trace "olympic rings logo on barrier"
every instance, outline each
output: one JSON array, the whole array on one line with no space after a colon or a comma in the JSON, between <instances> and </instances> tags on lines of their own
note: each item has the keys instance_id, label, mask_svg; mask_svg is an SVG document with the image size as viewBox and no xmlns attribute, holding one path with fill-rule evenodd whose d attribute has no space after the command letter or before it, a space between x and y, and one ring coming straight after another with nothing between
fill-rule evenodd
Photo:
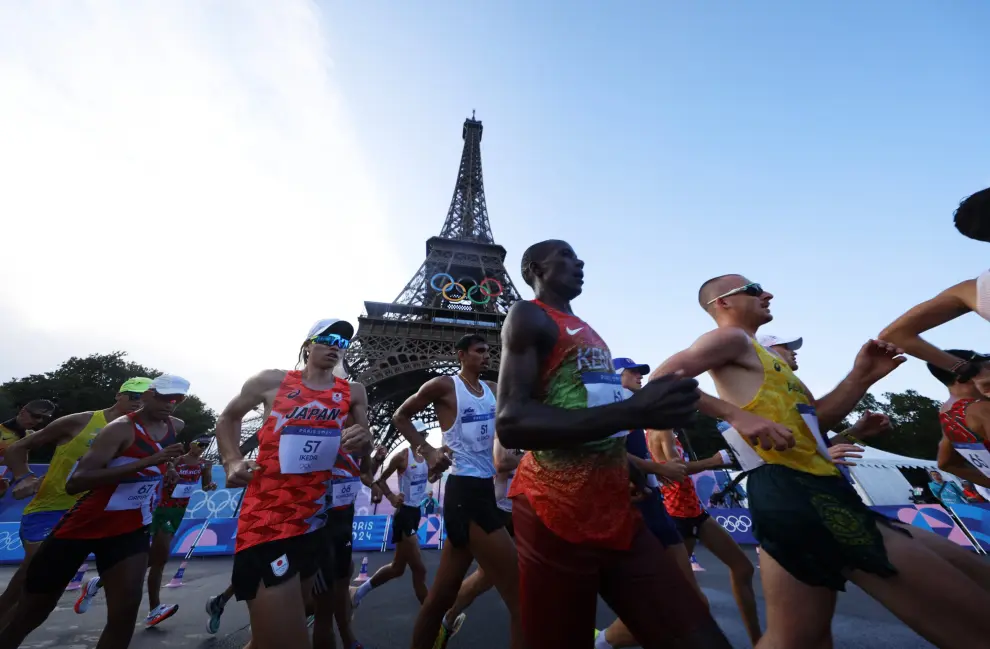
<instances>
[{"instance_id":1,"label":"olympic rings logo on barrier","mask_svg":"<svg viewBox=\"0 0 990 649\"><path fill-rule=\"evenodd\" d=\"M744 533L749 531L752 526L752 520L747 516L743 515L738 517L734 516L717 516L716 520L727 532L739 532Z\"/></svg>"},{"instance_id":2,"label":"olympic rings logo on barrier","mask_svg":"<svg viewBox=\"0 0 990 649\"><path fill-rule=\"evenodd\" d=\"M4 531L0 533L0 550L7 551L15 551L21 548L22 544L20 539L19 534L14 534Z\"/></svg>"},{"instance_id":3,"label":"olympic rings logo on barrier","mask_svg":"<svg viewBox=\"0 0 990 649\"><path fill-rule=\"evenodd\" d=\"M193 494L186 511L190 514L195 514L201 509L205 507L207 516L198 516L204 518L211 516L217 518L230 517L234 516L237 499L235 493L237 490L220 489L210 492L204 492L199 488ZM218 513L228 509L230 510L223 515L218 515ZM194 498L198 494L202 494L204 498L200 499Z\"/></svg>"},{"instance_id":4,"label":"olympic rings logo on barrier","mask_svg":"<svg viewBox=\"0 0 990 649\"><path fill-rule=\"evenodd\" d=\"M480 282L468 276L455 280L453 276L447 273L437 273L430 279L430 286L441 294L447 301L456 303L467 300L476 305L483 305L488 303L492 298L497 297L503 293L503 286L496 278L486 277ZM446 283L438 285L438 278L446 278ZM479 292L483 299L473 297ZM467 281L471 283L470 287L466 286ZM450 294L455 289L456 293ZM494 285L494 289L489 287Z\"/></svg>"}]
</instances>

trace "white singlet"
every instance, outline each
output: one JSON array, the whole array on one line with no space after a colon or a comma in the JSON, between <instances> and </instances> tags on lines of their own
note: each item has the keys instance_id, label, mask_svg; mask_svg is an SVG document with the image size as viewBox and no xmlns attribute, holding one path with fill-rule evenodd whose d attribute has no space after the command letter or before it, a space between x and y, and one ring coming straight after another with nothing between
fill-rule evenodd
<instances>
[{"instance_id":1,"label":"white singlet","mask_svg":"<svg viewBox=\"0 0 990 649\"><path fill-rule=\"evenodd\" d=\"M404 505L418 507L426 497L428 488L428 474L429 468L425 460L417 461L411 448L407 448L407 455L408 462L406 470L399 475L399 482L400 492L404 497Z\"/></svg>"},{"instance_id":2,"label":"white singlet","mask_svg":"<svg viewBox=\"0 0 990 649\"><path fill-rule=\"evenodd\" d=\"M980 274L976 280L976 312L986 320L990 321L990 269Z\"/></svg>"},{"instance_id":3,"label":"white singlet","mask_svg":"<svg viewBox=\"0 0 990 649\"><path fill-rule=\"evenodd\" d=\"M486 382L480 381L483 392L480 397L472 393L460 377L455 375L453 379L457 405L457 416L451 428L443 432L443 443L453 451L450 475L480 478L493 478L496 474L493 456L495 433L494 427L495 421L496 399Z\"/></svg>"}]
</instances>

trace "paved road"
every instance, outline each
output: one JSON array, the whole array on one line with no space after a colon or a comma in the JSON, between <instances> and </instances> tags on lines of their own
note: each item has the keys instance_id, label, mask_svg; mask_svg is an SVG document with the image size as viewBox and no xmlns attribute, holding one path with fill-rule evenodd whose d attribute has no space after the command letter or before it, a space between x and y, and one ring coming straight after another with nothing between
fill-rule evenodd
<instances>
[{"instance_id":1,"label":"paved road","mask_svg":"<svg viewBox=\"0 0 990 649\"><path fill-rule=\"evenodd\" d=\"M249 636L247 608L241 603L231 602L224 615L219 633L215 637L206 633L203 607L207 598L223 590L227 585L232 559L197 559L187 567L184 588L163 591L163 601L180 603L181 611L157 628L145 630L140 620L131 645L131 649L157 649L171 647L222 649L241 648ZM835 646L844 649L922 649L932 647L851 584L848 593L840 597L834 627ZM417 608L408 574L401 579L388 584L365 599L355 621L357 635L368 649L400 649L407 647ZM76 596L68 592L45 625L30 636L22 648L85 649L94 647L104 622L106 610L102 593L95 599L89 613L80 617L71 610ZM470 647L474 649L502 649L508 646L508 615L493 590L480 598L468 612L468 620L450 647ZM744 648L749 645L729 589L726 570L702 548L697 556L705 572L697 573L717 619L735 647ZM596 619L600 629L610 623L614 616L602 602ZM372 553L368 556L371 572L389 560L389 554ZM425 552L428 570L433 574L439 558L438 551ZM13 569L0 567L0 579L5 585ZM165 574L170 576L177 564L171 564Z\"/></svg>"}]
</instances>

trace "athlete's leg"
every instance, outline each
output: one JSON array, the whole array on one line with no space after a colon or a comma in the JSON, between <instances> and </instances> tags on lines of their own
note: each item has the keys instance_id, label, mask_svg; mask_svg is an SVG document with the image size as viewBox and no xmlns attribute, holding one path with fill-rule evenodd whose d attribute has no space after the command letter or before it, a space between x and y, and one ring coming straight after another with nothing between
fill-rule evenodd
<instances>
[{"instance_id":1,"label":"athlete's leg","mask_svg":"<svg viewBox=\"0 0 990 649\"><path fill-rule=\"evenodd\" d=\"M104 590L107 604L107 621L98 643L95 649L127 649L131 640L141 605L145 571L148 565L148 552L138 552L117 561L101 573L102 586Z\"/></svg>"},{"instance_id":2,"label":"athlete's leg","mask_svg":"<svg viewBox=\"0 0 990 649\"><path fill-rule=\"evenodd\" d=\"M314 619L312 640L314 649L334 649L335 645L333 622L335 615L334 605L335 601L335 594L332 589L334 585L330 580L321 576L316 580L320 583L316 589L320 592L314 593L313 604ZM345 644L345 649L349 649L349 645Z\"/></svg>"},{"instance_id":3,"label":"athlete's leg","mask_svg":"<svg viewBox=\"0 0 990 649\"><path fill-rule=\"evenodd\" d=\"M518 558L515 545L506 528L500 528L490 533L486 533L476 523L470 526L470 547L481 569L491 580L509 611L512 637L510 646L514 649L521 649L524 645L519 604L519 587Z\"/></svg>"},{"instance_id":4,"label":"athlete's leg","mask_svg":"<svg viewBox=\"0 0 990 649\"><path fill-rule=\"evenodd\" d=\"M656 649L674 647L678 649L727 649L731 647L705 605L672 557L653 534L644 526L638 530L628 551L611 551L600 573L600 594L632 633L643 649ZM663 602L663 606L657 606L656 602Z\"/></svg>"},{"instance_id":5,"label":"athlete's leg","mask_svg":"<svg viewBox=\"0 0 990 649\"><path fill-rule=\"evenodd\" d=\"M834 613L836 597L835 591L822 587L812 587L800 581L787 572L770 554L764 551L761 555L761 578L766 606L767 626L766 631L757 645L757 649L832 649L831 622Z\"/></svg>"},{"instance_id":6,"label":"athlete's leg","mask_svg":"<svg viewBox=\"0 0 990 649\"><path fill-rule=\"evenodd\" d=\"M9 621L10 615L17 605L18 601L21 596L28 567L33 557L41 545L40 541L36 543L25 542L22 537L22 544L25 554L24 558L11 578L6 588L0 596L0 629L4 628Z\"/></svg>"},{"instance_id":7,"label":"athlete's leg","mask_svg":"<svg viewBox=\"0 0 990 649\"><path fill-rule=\"evenodd\" d=\"M415 622L412 637L412 649L430 649L437 638L443 616L456 599L459 588L474 558L469 546L457 548L449 540L442 548L440 562L432 585L429 589Z\"/></svg>"},{"instance_id":8,"label":"athlete's leg","mask_svg":"<svg viewBox=\"0 0 990 649\"><path fill-rule=\"evenodd\" d=\"M302 589L307 586L312 589L312 579L301 580L297 574L290 579L271 587L266 587L264 582L260 583L254 598L247 601L252 629L251 649L281 649L289 647L303 649L312 647L306 623L305 608L306 604Z\"/></svg>"},{"instance_id":9,"label":"athlete's leg","mask_svg":"<svg viewBox=\"0 0 990 649\"><path fill-rule=\"evenodd\" d=\"M408 546L408 563L410 570L415 594L420 603L423 604L428 596L428 587L426 581L427 571L423 561L418 536L407 537L403 542Z\"/></svg>"},{"instance_id":10,"label":"athlete's leg","mask_svg":"<svg viewBox=\"0 0 990 649\"><path fill-rule=\"evenodd\" d=\"M479 596L493 587L493 582L487 575L482 568L478 567L475 572L468 576L462 583L457 594L456 600L446 614L444 619L448 625L452 625L458 616L466 610L474 601Z\"/></svg>"},{"instance_id":11,"label":"athlete's leg","mask_svg":"<svg viewBox=\"0 0 990 649\"><path fill-rule=\"evenodd\" d=\"M858 570L852 571L848 578L876 599L914 630L938 647L945 649L961 649L979 646L990 636L990 618L985 614L990 608L990 594L974 581L923 543L901 532L879 525L889 561L899 571L895 576L884 577Z\"/></svg>"},{"instance_id":12,"label":"athlete's leg","mask_svg":"<svg viewBox=\"0 0 990 649\"><path fill-rule=\"evenodd\" d=\"M950 563L977 583L986 591L990 591L990 564L974 552L963 547L933 532L905 524L895 523L895 526L905 529L918 541Z\"/></svg>"},{"instance_id":13,"label":"athlete's leg","mask_svg":"<svg viewBox=\"0 0 990 649\"><path fill-rule=\"evenodd\" d=\"M700 525L698 533L700 542L718 559L729 568L732 590L751 641L755 646L761 635L760 624L757 609L755 592L753 586L754 566L731 536L714 518L709 517Z\"/></svg>"},{"instance_id":14,"label":"athlete's leg","mask_svg":"<svg viewBox=\"0 0 990 649\"><path fill-rule=\"evenodd\" d=\"M709 606L709 600L701 588L693 569L691 565L690 556L685 543L679 543L665 548L681 569L683 573L707 607Z\"/></svg>"},{"instance_id":15,"label":"athlete's leg","mask_svg":"<svg viewBox=\"0 0 990 649\"><path fill-rule=\"evenodd\" d=\"M153 611L161 605L160 596L162 578L165 566L168 561L173 534L165 529L159 529L155 534L152 540L148 560L147 588L148 592L149 610Z\"/></svg>"}]
</instances>

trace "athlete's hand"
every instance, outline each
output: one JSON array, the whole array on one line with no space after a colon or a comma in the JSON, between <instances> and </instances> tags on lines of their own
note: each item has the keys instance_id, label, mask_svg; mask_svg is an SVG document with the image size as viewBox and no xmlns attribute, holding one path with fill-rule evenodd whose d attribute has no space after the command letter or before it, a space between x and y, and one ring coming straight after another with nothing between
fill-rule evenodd
<instances>
[{"instance_id":1,"label":"athlete's hand","mask_svg":"<svg viewBox=\"0 0 990 649\"><path fill-rule=\"evenodd\" d=\"M661 375L651 380L624 402L636 410L640 423L639 427L646 429L670 429L683 427L692 421L697 411L697 402L700 397L697 381L691 378L684 378L681 373Z\"/></svg>"},{"instance_id":2,"label":"athlete's hand","mask_svg":"<svg viewBox=\"0 0 990 649\"><path fill-rule=\"evenodd\" d=\"M386 459L387 455L387 449L383 446L378 446L374 452L374 459L379 465Z\"/></svg>"},{"instance_id":3,"label":"athlete's hand","mask_svg":"<svg viewBox=\"0 0 990 649\"><path fill-rule=\"evenodd\" d=\"M12 491L12 495L16 500L20 500L35 494L40 486L41 480L38 476L29 474L14 486Z\"/></svg>"},{"instance_id":4,"label":"athlete's hand","mask_svg":"<svg viewBox=\"0 0 990 649\"><path fill-rule=\"evenodd\" d=\"M351 454L356 453L370 447L372 440L372 436L369 430L362 425L356 424L343 430L341 434L340 445L344 453Z\"/></svg>"},{"instance_id":5,"label":"athlete's hand","mask_svg":"<svg viewBox=\"0 0 990 649\"><path fill-rule=\"evenodd\" d=\"M865 439L888 432L892 427L888 416L881 413L876 413L869 411L865 411L858 421L846 432L858 439Z\"/></svg>"},{"instance_id":6,"label":"athlete's hand","mask_svg":"<svg viewBox=\"0 0 990 649\"><path fill-rule=\"evenodd\" d=\"M181 456L185 453L184 447L182 443L177 443L166 447L162 450L146 459L146 463L145 466L149 466L163 464L171 460Z\"/></svg>"},{"instance_id":7,"label":"athlete's hand","mask_svg":"<svg viewBox=\"0 0 990 649\"><path fill-rule=\"evenodd\" d=\"M687 464L681 459L677 459L667 461L662 463L658 463L659 467L657 474L664 481L674 484L680 483L683 479L687 477Z\"/></svg>"},{"instance_id":8,"label":"athlete's hand","mask_svg":"<svg viewBox=\"0 0 990 649\"><path fill-rule=\"evenodd\" d=\"M226 474L226 480L225 484L227 488L246 487L253 477L253 472L260 468L255 461L243 459L224 462L224 467Z\"/></svg>"},{"instance_id":9,"label":"athlete's hand","mask_svg":"<svg viewBox=\"0 0 990 649\"><path fill-rule=\"evenodd\" d=\"M434 448L427 444L425 444L416 449L425 459L432 473L441 473L450 467L453 451L444 445L441 449Z\"/></svg>"},{"instance_id":10,"label":"athlete's hand","mask_svg":"<svg viewBox=\"0 0 990 649\"><path fill-rule=\"evenodd\" d=\"M383 494L380 488L376 482L371 488L371 502L374 504L379 504L383 499Z\"/></svg>"},{"instance_id":11,"label":"athlete's hand","mask_svg":"<svg viewBox=\"0 0 990 649\"><path fill-rule=\"evenodd\" d=\"M394 509L398 510L403 506L404 502L404 495L400 493L393 493L388 496L389 503L390 502Z\"/></svg>"},{"instance_id":12,"label":"athlete's hand","mask_svg":"<svg viewBox=\"0 0 990 649\"><path fill-rule=\"evenodd\" d=\"M781 451L794 446L796 442L791 431L786 427L748 412L740 410L729 423L745 439L755 446L759 445L765 450L775 449Z\"/></svg>"},{"instance_id":13,"label":"athlete's hand","mask_svg":"<svg viewBox=\"0 0 990 649\"><path fill-rule=\"evenodd\" d=\"M216 490L219 486L215 483L211 482L201 489L205 492L210 492Z\"/></svg>"},{"instance_id":14,"label":"athlete's hand","mask_svg":"<svg viewBox=\"0 0 990 649\"><path fill-rule=\"evenodd\" d=\"M854 362L853 373L858 379L871 385L889 374L895 369L906 361L903 350L887 342L870 339L859 351Z\"/></svg>"},{"instance_id":15,"label":"athlete's hand","mask_svg":"<svg viewBox=\"0 0 990 649\"><path fill-rule=\"evenodd\" d=\"M863 448L852 444L837 444L829 447L829 454L834 464L845 466L855 466L856 462L847 460L857 459L862 458Z\"/></svg>"}]
</instances>

